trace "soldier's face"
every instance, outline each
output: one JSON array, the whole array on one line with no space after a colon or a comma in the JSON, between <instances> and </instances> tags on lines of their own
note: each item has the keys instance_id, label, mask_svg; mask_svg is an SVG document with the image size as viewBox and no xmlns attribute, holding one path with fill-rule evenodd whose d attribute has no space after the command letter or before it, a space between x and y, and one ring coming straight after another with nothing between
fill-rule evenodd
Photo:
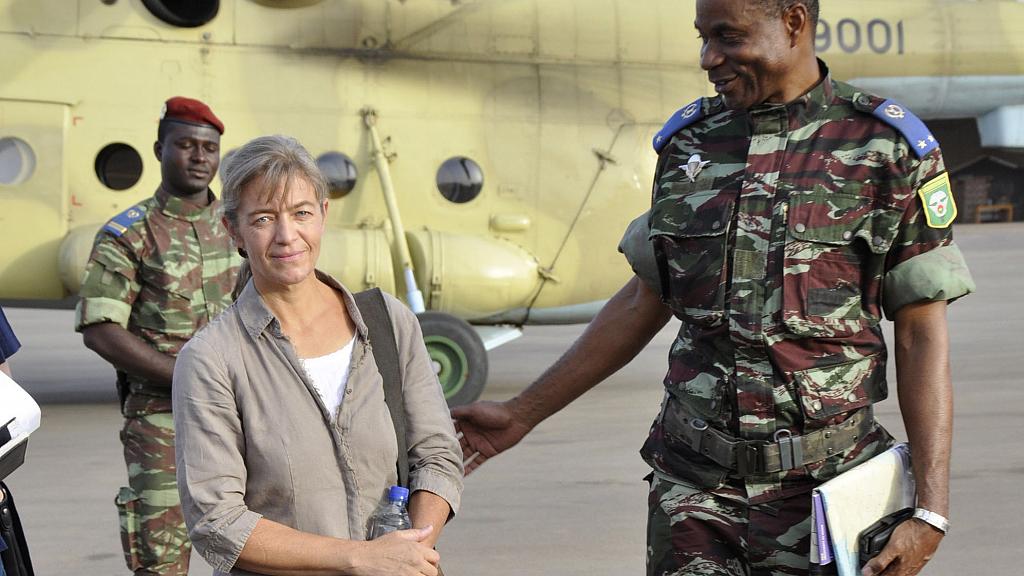
<instances>
[{"instance_id":1,"label":"soldier's face","mask_svg":"<svg viewBox=\"0 0 1024 576\"><path fill-rule=\"evenodd\" d=\"M327 203L318 204L315 188L304 178L297 176L278 184L273 191L265 190L262 182L251 183L242 190L236 225L226 224L237 245L246 251L256 286L264 293L279 288L298 284L312 277L318 256L325 222Z\"/></svg>"},{"instance_id":2,"label":"soldier's face","mask_svg":"<svg viewBox=\"0 0 1024 576\"><path fill-rule=\"evenodd\" d=\"M793 68L796 55L791 36L784 18L768 15L758 0L697 0L695 25L702 41L700 63L728 108L745 109L766 102L784 103L788 87L787 76Z\"/></svg>"},{"instance_id":3,"label":"soldier's face","mask_svg":"<svg viewBox=\"0 0 1024 576\"><path fill-rule=\"evenodd\" d=\"M156 142L154 150L161 163L162 186L171 195L186 198L193 196L204 195L219 166L220 160L220 134L212 127L174 123L166 133L162 141Z\"/></svg>"}]
</instances>

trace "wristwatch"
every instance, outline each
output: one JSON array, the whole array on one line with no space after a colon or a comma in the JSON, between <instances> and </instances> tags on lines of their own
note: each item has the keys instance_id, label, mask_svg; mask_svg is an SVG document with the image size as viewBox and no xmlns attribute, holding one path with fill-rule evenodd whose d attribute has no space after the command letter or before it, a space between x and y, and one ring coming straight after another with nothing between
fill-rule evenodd
<instances>
[{"instance_id":1,"label":"wristwatch","mask_svg":"<svg viewBox=\"0 0 1024 576\"><path fill-rule=\"evenodd\" d=\"M932 526L944 534L946 534L950 526L948 519L941 515L923 508L915 508L912 517L920 520Z\"/></svg>"}]
</instances>

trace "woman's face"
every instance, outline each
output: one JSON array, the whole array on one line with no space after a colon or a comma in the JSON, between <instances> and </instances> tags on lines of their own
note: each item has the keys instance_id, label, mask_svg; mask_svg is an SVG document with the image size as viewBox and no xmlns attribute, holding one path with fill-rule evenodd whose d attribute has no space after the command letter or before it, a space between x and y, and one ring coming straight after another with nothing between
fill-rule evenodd
<instances>
[{"instance_id":1,"label":"woman's face","mask_svg":"<svg viewBox=\"0 0 1024 576\"><path fill-rule=\"evenodd\" d=\"M231 231L237 245L246 251L255 282L262 291L296 285L311 277L317 262L328 202L318 205L314 186L301 176L280 183L272 195L259 188L261 183L253 183L242 189L238 212L237 228Z\"/></svg>"}]
</instances>

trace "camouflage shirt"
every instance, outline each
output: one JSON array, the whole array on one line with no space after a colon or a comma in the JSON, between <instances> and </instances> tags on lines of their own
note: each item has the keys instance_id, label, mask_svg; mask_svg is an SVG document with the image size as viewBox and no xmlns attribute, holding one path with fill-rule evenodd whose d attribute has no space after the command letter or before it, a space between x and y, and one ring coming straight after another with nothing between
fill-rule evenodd
<instances>
[{"instance_id":1,"label":"camouflage shirt","mask_svg":"<svg viewBox=\"0 0 1024 576\"><path fill-rule=\"evenodd\" d=\"M161 353L174 357L194 333L228 307L240 260L221 221L220 202L210 193L211 203L205 207L195 206L161 190L156 194L115 217L98 232L84 275L76 312L76 330L103 322L117 323ZM119 378L127 378L129 393L124 410L127 416L171 411L170 385L150 382L136 375L119 373Z\"/></svg>"},{"instance_id":2,"label":"camouflage shirt","mask_svg":"<svg viewBox=\"0 0 1024 576\"><path fill-rule=\"evenodd\" d=\"M711 489L727 483L743 486L753 504L800 493L885 449L892 438L879 426L848 449L805 467L742 479L678 441L678 427L697 421L745 440L769 441L780 428L799 435L842 422L857 411L887 397L886 349L879 320L910 302L953 299L973 291L973 283L948 227L950 205L937 208L948 220L929 223L919 191L949 186L941 154L930 135L912 143L907 134L876 114L880 106L924 126L900 107L831 79L822 65L826 78L806 95L786 105L762 105L749 110L727 110L719 98L703 99L682 112L704 116L674 133L660 154L648 224L658 274L638 274L641 279L659 278L658 292L682 323L669 355L665 404L641 453L657 472Z\"/></svg>"}]
</instances>

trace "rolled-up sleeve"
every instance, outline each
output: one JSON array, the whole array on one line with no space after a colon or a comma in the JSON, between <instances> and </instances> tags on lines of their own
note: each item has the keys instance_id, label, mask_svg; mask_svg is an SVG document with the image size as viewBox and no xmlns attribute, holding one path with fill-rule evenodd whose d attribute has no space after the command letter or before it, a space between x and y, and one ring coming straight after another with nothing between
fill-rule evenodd
<instances>
[{"instance_id":1,"label":"rolled-up sleeve","mask_svg":"<svg viewBox=\"0 0 1024 576\"><path fill-rule=\"evenodd\" d=\"M896 312L905 305L917 302L942 301L949 302L975 291L975 284L961 252L956 244L949 244L918 255L897 265L885 276L883 292L886 296L883 303L887 317L894 318Z\"/></svg>"},{"instance_id":2,"label":"rolled-up sleeve","mask_svg":"<svg viewBox=\"0 0 1024 576\"><path fill-rule=\"evenodd\" d=\"M633 220L628 226L618 246L618 251L624 255L635 275L639 278L656 294L661 294L661 286L660 275L652 243L649 239L650 231L650 212L648 211Z\"/></svg>"},{"instance_id":3,"label":"rolled-up sleeve","mask_svg":"<svg viewBox=\"0 0 1024 576\"><path fill-rule=\"evenodd\" d=\"M920 161L912 159L908 166L909 173L908 186L912 193L903 213L893 245L888 256L883 280L881 304L886 317L893 319L897 311L909 304L920 302L943 301L951 302L974 291L975 285L963 256L953 239L952 226L932 226L928 220L923 198L918 191L930 183L948 177L940 151L936 150Z\"/></svg>"},{"instance_id":4,"label":"rolled-up sleeve","mask_svg":"<svg viewBox=\"0 0 1024 576\"><path fill-rule=\"evenodd\" d=\"M130 317L133 304L140 290L136 272L138 267L138 262L134 254L114 238L105 233L101 232L97 238L84 272L80 292L80 298L76 306L75 329L80 332L85 327L96 324L110 322L126 327Z\"/></svg>"},{"instance_id":5,"label":"rolled-up sleeve","mask_svg":"<svg viewBox=\"0 0 1024 576\"><path fill-rule=\"evenodd\" d=\"M183 512L193 545L210 565L224 573L231 570L261 515L248 509L244 501L247 477L244 455L244 436L232 385L223 354L214 349L200 334L193 338L182 350L175 364L172 392L176 442L177 481Z\"/></svg>"},{"instance_id":6,"label":"rolled-up sleeve","mask_svg":"<svg viewBox=\"0 0 1024 576\"><path fill-rule=\"evenodd\" d=\"M418 321L412 311L392 297L387 296L388 306L395 329L401 363L410 470L409 488L411 492L422 490L433 493L447 501L454 516L459 509L463 484L463 455L453 427L442 389L432 368Z\"/></svg>"}]
</instances>

